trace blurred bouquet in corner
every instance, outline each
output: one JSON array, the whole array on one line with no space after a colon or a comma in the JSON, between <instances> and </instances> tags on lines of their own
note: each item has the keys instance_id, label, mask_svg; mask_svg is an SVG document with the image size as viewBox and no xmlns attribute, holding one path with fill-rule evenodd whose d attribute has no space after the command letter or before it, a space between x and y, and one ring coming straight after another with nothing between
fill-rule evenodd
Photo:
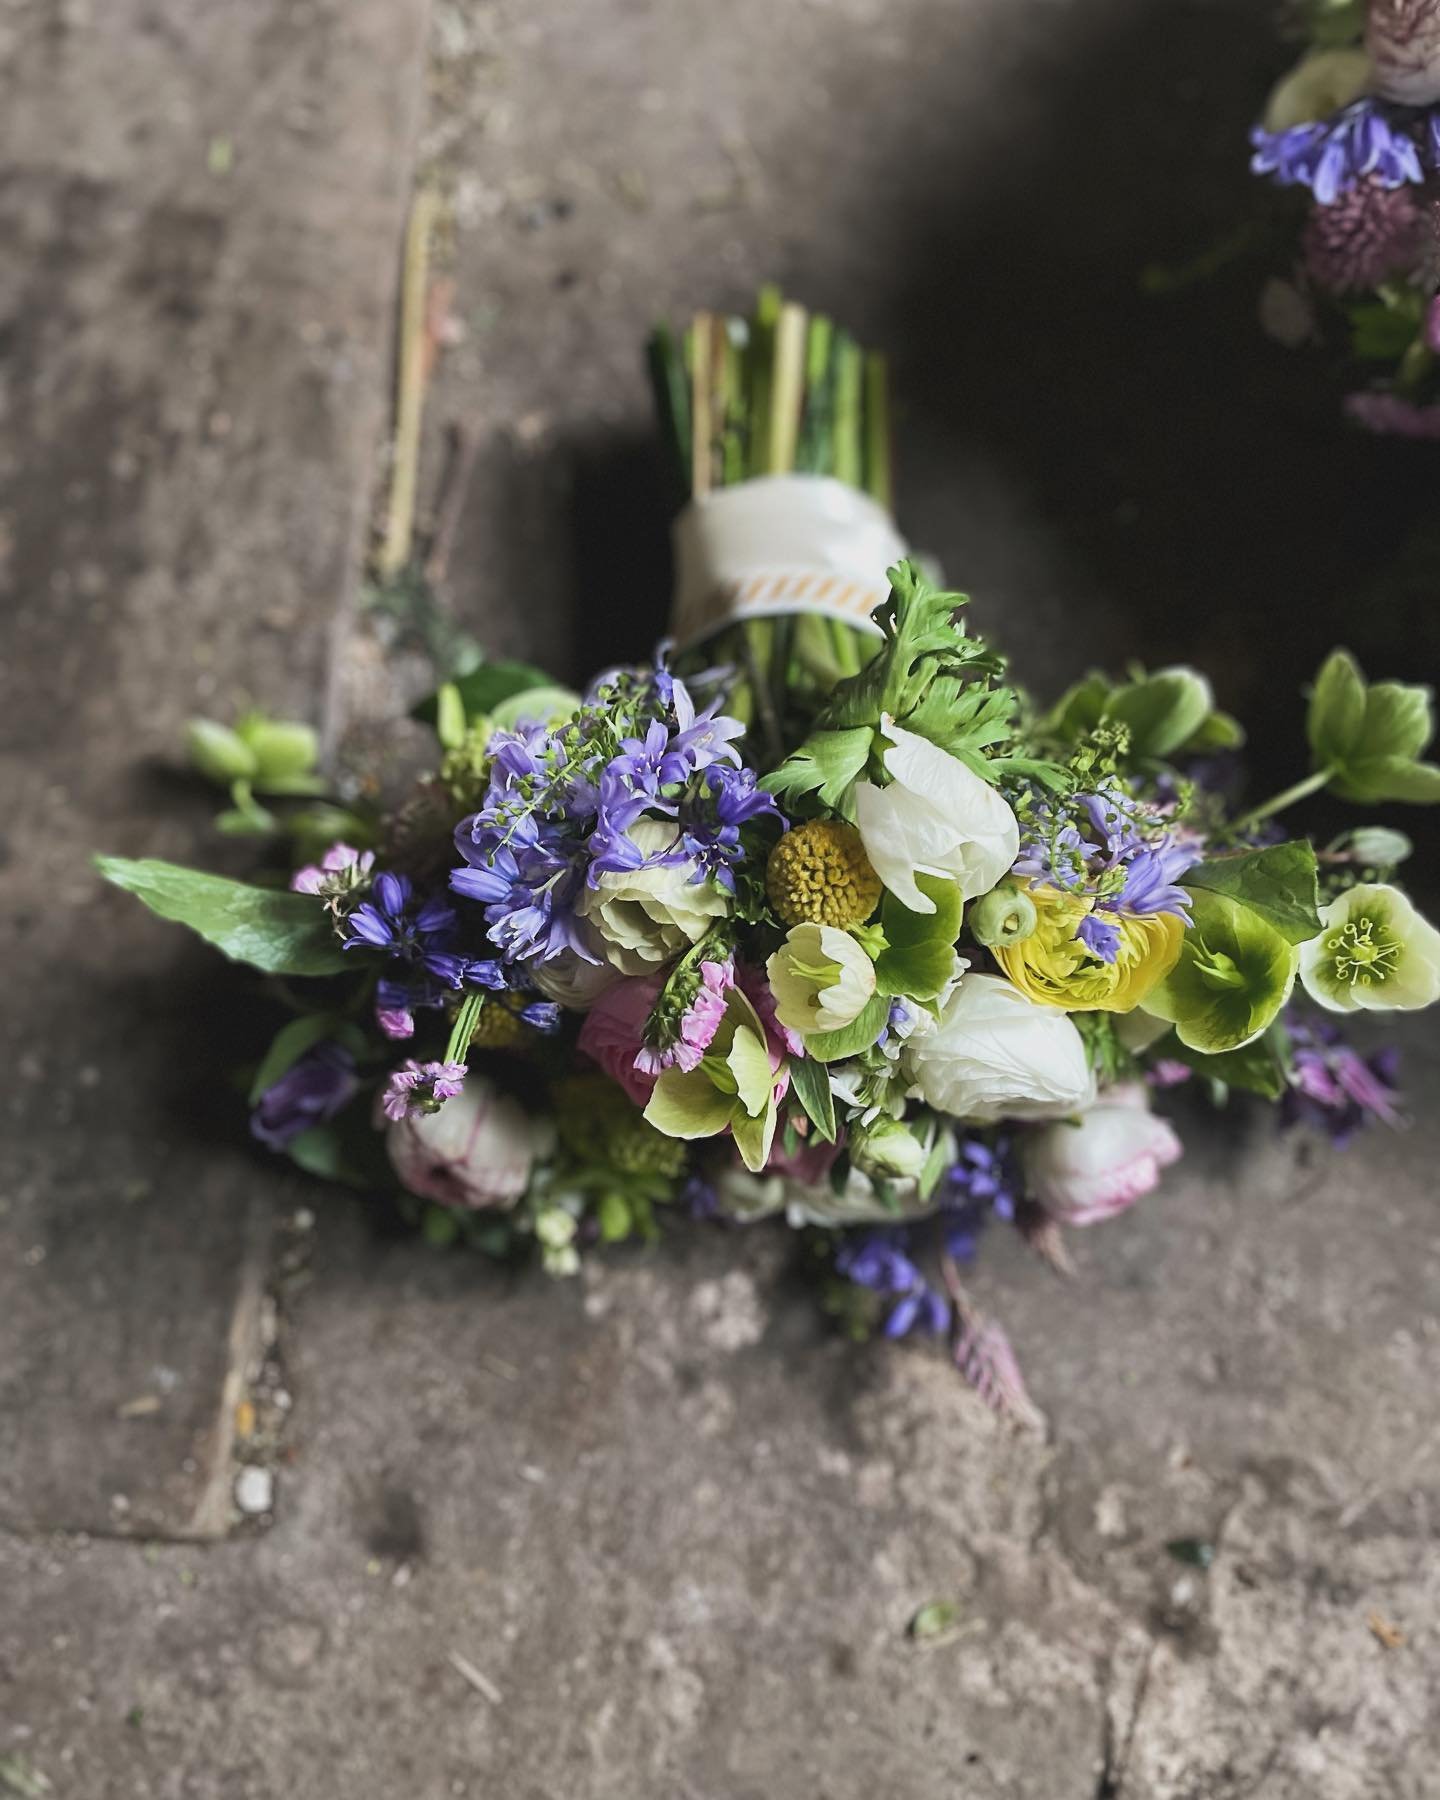
<instances>
[{"instance_id":1,"label":"blurred bouquet in corner","mask_svg":"<svg viewBox=\"0 0 1440 1800\"><path fill-rule=\"evenodd\" d=\"M1411 438L1440 439L1440 209L1440 5L1431 0L1310 0L1303 16L1307 45L1297 64L1275 86L1252 136L1254 173L1296 194L1286 228L1295 247L1291 267L1270 277L1260 298L1262 323L1271 336L1289 347L1324 346L1342 358L1346 372L1345 412L1355 423L1376 433Z\"/></svg>"},{"instance_id":2,"label":"blurred bouquet in corner","mask_svg":"<svg viewBox=\"0 0 1440 1800\"><path fill-rule=\"evenodd\" d=\"M262 720L196 727L199 766L236 788L230 819L298 794L305 866L267 886L161 864L102 858L108 879L271 979L285 1019L250 1085L254 1136L319 1175L392 1191L429 1238L508 1257L532 1250L559 1276L600 1246L653 1238L667 1218L780 1219L805 1234L828 1308L856 1333L944 1332L957 1365L995 1403L1023 1416L1029 1408L1004 1336L976 1310L960 1274L986 1225L1002 1220L1060 1265L1064 1230L1113 1218L1151 1189L1182 1147L1151 1101L1181 1082L1252 1093L1342 1139L1367 1119L1398 1120L1393 1060L1346 1044L1350 1016L1419 1008L1440 997L1440 938L1392 879L1410 849L1401 833L1369 823L1320 848L1277 821L1321 789L1362 806L1440 800L1440 769L1421 760L1435 723L1427 689L1368 679L1342 650L1320 669L1308 709L1309 774L1270 801L1237 809L1225 764L1242 735L1193 668L1089 675L1047 708L1030 703L952 593L910 559L891 516L891 430L885 365L829 322L767 290L749 319L700 314L678 340L658 332L650 358L679 498L673 633L648 666L607 668L580 694L523 663L483 663L420 703L436 735L433 770L393 814L339 813L315 800L312 741Z\"/></svg>"}]
</instances>

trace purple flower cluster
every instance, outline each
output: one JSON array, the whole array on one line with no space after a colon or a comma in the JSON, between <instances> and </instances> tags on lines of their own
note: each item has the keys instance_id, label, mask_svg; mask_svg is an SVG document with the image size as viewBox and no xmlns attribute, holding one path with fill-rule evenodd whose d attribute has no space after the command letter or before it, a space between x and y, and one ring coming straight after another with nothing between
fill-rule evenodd
<instances>
[{"instance_id":1,"label":"purple flower cluster","mask_svg":"<svg viewBox=\"0 0 1440 1800\"><path fill-rule=\"evenodd\" d=\"M462 1062L420 1062L409 1059L391 1073L382 1097L382 1109L389 1120L396 1122L436 1111L445 1101L457 1097L462 1090L467 1066Z\"/></svg>"},{"instance_id":2,"label":"purple flower cluster","mask_svg":"<svg viewBox=\"0 0 1440 1800\"><path fill-rule=\"evenodd\" d=\"M1199 851L1168 831L1156 810L1127 792L1116 779L1108 778L1093 791L1054 801L1039 798L1028 810L1014 872L1032 881L1092 899L1093 908L1080 922L1076 934L1091 955L1107 963L1115 961L1121 939L1112 915L1143 916L1170 913L1189 923L1189 896L1178 880L1198 859Z\"/></svg>"},{"instance_id":3,"label":"purple flower cluster","mask_svg":"<svg viewBox=\"0 0 1440 1800\"><path fill-rule=\"evenodd\" d=\"M1404 108L1373 97L1363 97L1325 121L1306 122L1274 133L1257 126L1251 133L1253 173L1271 177L1279 185L1308 187L1322 205L1328 205L1368 176L1387 189L1423 184L1429 172L1440 167L1440 110Z\"/></svg>"},{"instance_id":4,"label":"purple flower cluster","mask_svg":"<svg viewBox=\"0 0 1440 1800\"><path fill-rule=\"evenodd\" d=\"M250 1117L251 1135L272 1150L281 1151L305 1132L329 1120L344 1107L359 1088L352 1053L336 1042L325 1040L311 1047L275 1082L262 1093Z\"/></svg>"},{"instance_id":5,"label":"purple flower cluster","mask_svg":"<svg viewBox=\"0 0 1440 1800\"><path fill-rule=\"evenodd\" d=\"M597 957L575 911L582 889L604 875L663 865L693 867L693 881L713 878L732 891L742 825L776 811L774 800L741 764L734 742L745 730L739 721L719 713L719 699L699 711L684 683L662 668L637 675L622 670L600 682L575 717L556 727L532 726L497 734L491 743L492 773L483 806L458 826L455 841L464 864L450 874L453 891L483 906L490 940L507 963L540 963L568 950L593 963ZM675 821L674 843L648 857L629 833L643 817Z\"/></svg>"},{"instance_id":6,"label":"purple flower cluster","mask_svg":"<svg viewBox=\"0 0 1440 1800\"><path fill-rule=\"evenodd\" d=\"M895 1299L882 1328L886 1338L898 1339L917 1329L939 1332L948 1328L951 1315L949 1301L928 1283L908 1254L905 1232L887 1228L849 1236L836 1253L836 1272L856 1284Z\"/></svg>"},{"instance_id":7,"label":"purple flower cluster","mask_svg":"<svg viewBox=\"0 0 1440 1800\"><path fill-rule=\"evenodd\" d=\"M356 906L344 919L344 949L367 949L385 954L391 970L378 981L376 992L377 1019L383 1032L392 1039L413 1036L415 1008L442 1006L445 996L467 986L496 990L506 985L498 960L466 957L458 948L459 926L455 908L441 897L420 895L408 877L387 871L375 877L371 898Z\"/></svg>"},{"instance_id":8,"label":"purple flower cluster","mask_svg":"<svg viewBox=\"0 0 1440 1800\"><path fill-rule=\"evenodd\" d=\"M1282 1124L1304 1123L1325 1132L1335 1146L1343 1146L1372 1118L1396 1128L1404 1122L1398 1110L1399 1050L1388 1045L1364 1058L1346 1042L1337 1026L1323 1020L1302 1020L1292 1017L1287 1021L1293 1049L1292 1082L1282 1105Z\"/></svg>"},{"instance_id":9,"label":"purple flower cluster","mask_svg":"<svg viewBox=\"0 0 1440 1800\"><path fill-rule=\"evenodd\" d=\"M957 1261L970 1262L977 1253L980 1234L993 1216L1011 1223L1015 1218L1018 1199L1018 1182L1014 1171L1009 1140L1002 1136L990 1143L976 1134L961 1138L955 1162L947 1170L937 1191L945 1248Z\"/></svg>"}]
</instances>

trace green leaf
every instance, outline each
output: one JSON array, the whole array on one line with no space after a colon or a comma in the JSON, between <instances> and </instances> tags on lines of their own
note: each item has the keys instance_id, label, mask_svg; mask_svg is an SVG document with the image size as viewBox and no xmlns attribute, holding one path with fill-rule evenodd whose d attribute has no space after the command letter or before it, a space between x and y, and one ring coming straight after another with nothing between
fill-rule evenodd
<instances>
[{"instance_id":1,"label":"green leaf","mask_svg":"<svg viewBox=\"0 0 1440 1800\"><path fill-rule=\"evenodd\" d=\"M872 727L862 726L841 730L821 730L812 733L801 747L759 783L778 797L797 797L816 792L822 804L850 817L850 790L866 769L875 735Z\"/></svg>"},{"instance_id":2,"label":"green leaf","mask_svg":"<svg viewBox=\"0 0 1440 1800\"><path fill-rule=\"evenodd\" d=\"M302 1170L322 1180L363 1188L372 1185L369 1176L351 1160L345 1135L333 1122L313 1127L290 1140L285 1147L285 1154Z\"/></svg>"},{"instance_id":3,"label":"green leaf","mask_svg":"<svg viewBox=\"0 0 1440 1800\"><path fill-rule=\"evenodd\" d=\"M490 709L490 721L496 729L513 730L523 719L546 725L570 719L581 706L581 697L569 688L552 685L524 689Z\"/></svg>"},{"instance_id":4,"label":"green leaf","mask_svg":"<svg viewBox=\"0 0 1440 1800\"><path fill-rule=\"evenodd\" d=\"M1354 761L1333 783L1334 790L1341 798L1364 804L1394 801L1421 804L1440 803L1440 766L1415 761L1403 756L1384 756Z\"/></svg>"},{"instance_id":5,"label":"green leaf","mask_svg":"<svg viewBox=\"0 0 1440 1800\"><path fill-rule=\"evenodd\" d=\"M631 1207L624 1195L615 1191L609 1191L602 1197L597 1210L597 1215L601 1239L607 1242L621 1242L630 1235L633 1222Z\"/></svg>"},{"instance_id":6,"label":"green leaf","mask_svg":"<svg viewBox=\"0 0 1440 1800\"><path fill-rule=\"evenodd\" d=\"M319 752L318 739L313 729L304 723L271 719L262 714L252 713L239 721L235 730L255 757L257 783L271 784L308 776L315 767Z\"/></svg>"},{"instance_id":7,"label":"green leaf","mask_svg":"<svg viewBox=\"0 0 1440 1800\"><path fill-rule=\"evenodd\" d=\"M1177 754L1194 755L1237 748L1245 743L1245 732L1239 722L1230 715L1218 710L1210 713L1196 732L1179 747Z\"/></svg>"},{"instance_id":8,"label":"green leaf","mask_svg":"<svg viewBox=\"0 0 1440 1800\"><path fill-rule=\"evenodd\" d=\"M954 947L960 931L963 904L958 884L940 877L919 873L915 879L922 893L935 902L936 911L929 915L912 912L888 892L884 896L881 919L887 945L876 959L877 993L886 996L902 995L921 1002L935 998L955 973Z\"/></svg>"},{"instance_id":9,"label":"green leaf","mask_svg":"<svg viewBox=\"0 0 1440 1800\"><path fill-rule=\"evenodd\" d=\"M1318 867L1313 846L1306 840L1293 840L1273 847L1210 859L1189 870L1181 879L1183 887L1228 896L1261 916L1291 943L1302 943L1320 933Z\"/></svg>"},{"instance_id":10,"label":"green leaf","mask_svg":"<svg viewBox=\"0 0 1440 1800\"><path fill-rule=\"evenodd\" d=\"M277 1032L253 1077L248 1096L249 1105L254 1106L265 1092L285 1075L308 1050L325 1039L347 1037L352 1041L346 1046L353 1049L363 1045L363 1035L353 1026L329 1012L303 1015L292 1019Z\"/></svg>"},{"instance_id":11,"label":"green leaf","mask_svg":"<svg viewBox=\"0 0 1440 1800\"><path fill-rule=\"evenodd\" d=\"M1191 668L1177 667L1158 671L1124 685L1109 695L1104 716L1127 727L1130 733L1130 755L1137 759L1163 759L1173 754L1200 729L1212 711L1213 700L1209 682Z\"/></svg>"},{"instance_id":12,"label":"green leaf","mask_svg":"<svg viewBox=\"0 0 1440 1800\"><path fill-rule=\"evenodd\" d=\"M186 748L190 763L202 776L218 784L228 786L231 782L253 777L259 765L254 753L235 731L208 719L194 719L186 726Z\"/></svg>"},{"instance_id":13,"label":"green leaf","mask_svg":"<svg viewBox=\"0 0 1440 1800\"><path fill-rule=\"evenodd\" d=\"M911 1620L908 1629L908 1635L917 1642L934 1641L952 1633L960 1622L961 1610L957 1603L946 1601L932 1601L919 1609Z\"/></svg>"},{"instance_id":14,"label":"green leaf","mask_svg":"<svg viewBox=\"0 0 1440 1800\"><path fill-rule=\"evenodd\" d=\"M434 697L436 706L435 732L440 745L447 750L457 749L464 740L467 729L467 718L464 703L459 690L452 681L441 684Z\"/></svg>"},{"instance_id":15,"label":"green leaf","mask_svg":"<svg viewBox=\"0 0 1440 1800\"><path fill-rule=\"evenodd\" d=\"M851 1025L828 1032L808 1036L805 1041L807 1054L818 1061L826 1063L841 1060L873 1045L884 1028L889 1012L889 1000L877 992Z\"/></svg>"},{"instance_id":16,"label":"green leaf","mask_svg":"<svg viewBox=\"0 0 1440 1800\"><path fill-rule=\"evenodd\" d=\"M551 686L551 676L533 666L517 661L499 661L484 664L456 678L451 684L458 693L468 717L473 718L490 712L504 701L527 690ZM413 707L411 716L427 724L435 725L438 717L438 695L433 693Z\"/></svg>"},{"instance_id":17,"label":"green leaf","mask_svg":"<svg viewBox=\"0 0 1440 1800\"><path fill-rule=\"evenodd\" d=\"M189 927L231 959L274 975L317 976L332 975L348 965L325 912L312 896L250 886L229 879L152 859L139 860L102 856L95 863L104 878L137 897L156 915Z\"/></svg>"},{"instance_id":18,"label":"green leaf","mask_svg":"<svg viewBox=\"0 0 1440 1800\"><path fill-rule=\"evenodd\" d=\"M428 1204L424 1209L421 1221L421 1229L424 1242L437 1250L450 1248L460 1236L460 1224L454 1212L435 1204Z\"/></svg>"},{"instance_id":19,"label":"green leaf","mask_svg":"<svg viewBox=\"0 0 1440 1800\"><path fill-rule=\"evenodd\" d=\"M1056 738L1066 745L1074 745L1098 727L1104 718L1106 704L1113 689L1112 680L1101 672L1095 671L1066 691L1039 723L1039 734L1045 738Z\"/></svg>"},{"instance_id":20,"label":"green leaf","mask_svg":"<svg viewBox=\"0 0 1440 1800\"><path fill-rule=\"evenodd\" d=\"M1358 666L1346 651L1336 649L1322 666L1316 679L1307 715L1307 737L1317 768L1341 765L1347 760L1358 744L1365 713L1365 684Z\"/></svg>"},{"instance_id":21,"label":"green leaf","mask_svg":"<svg viewBox=\"0 0 1440 1800\"><path fill-rule=\"evenodd\" d=\"M834 1100L825 1066L808 1056L791 1058L788 1065L792 1090L815 1128L816 1134L827 1143L834 1143L836 1135L836 1121Z\"/></svg>"},{"instance_id":22,"label":"green leaf","mask_svg":"<svg viewBox=\"0 0 1440 1800\"><path fill-rule=\"evenodd\" d=\"M1237 1050L1211 1055L1188 1049L1178 1041L1166 1047L1166 1054L1183 1063L1204 1079L1257 1094L1271 1101L1281 1099L1288 1085L1286 1070L1272 1039L1273 1031Z\"/></svg>"}]
</instances>

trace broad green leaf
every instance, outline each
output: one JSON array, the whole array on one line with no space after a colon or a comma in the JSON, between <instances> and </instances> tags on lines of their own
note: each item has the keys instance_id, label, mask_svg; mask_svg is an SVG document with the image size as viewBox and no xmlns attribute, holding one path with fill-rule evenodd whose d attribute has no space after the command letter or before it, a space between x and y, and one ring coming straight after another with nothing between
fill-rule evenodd
<instances>
[{"instance_id":1,"label":"broad green leaf","mask_svg":"<svg viewBox=\"0 0 1440 1800\"><path fill-rule=\"evenodd\" d=\"M218 723L205 719L193 719L186 727L186 748L190 763L203 777L222 785L253 777L259 765L253 751L236 732Z\"/></svg>"},{"instance_id":2,"label":"broad green leaf","mask_svg":"<svg viewBox=\"0 0 1440 1800\"><path fill-rule=\"evenodd\" d=\"M1334 791L1342 798L1364 804L1392 801L1419 804L1434 804L1440 801L1440 765L1415 761L1405 756L1383 756L1353 761L1333 783Z\"/></svg>"},{"instance_id":3,"label":"broad green leaf","mask_svg":"<svg viewBox=\"0 0 1440 1800\"><path fill-rule=\"evenodd\" d=\"M1386 681L1372 684L1366 690L1364 716L1355 754L1361 758L1388 757L1417 758L1430 741L1434 728L1431 691L1427 687Z\"/></svg>"},{"instance_id":4,"label":"broad green leaf","mask_svg":"<svg viewBox=\"0 0 1440 1800\"><path fill-rule=\"evenodd\" d=\"M271 719L262 714L252 713L239 721L235 730L255 757L257 783L271 784L309 775L315 767L319 752L317 735L310 726L297 722Z\"/></svg>"},{"instance_id":5,"label":"broad green leaf","mask_svg":"<svg viewBox=\"0 0 1440 1800\"><path fill-rule=\"evenodd\" d=\"M1040 722L1039 729L1044 738L1055 737L1067 745L1077 743L1101 723L1114 684L1105 674L1093 670L1089 675L1066 691Z\"/></svg>"},{"instance_id":6,"label":"broad green leaf","mask_svg":"<svg viewBox=\"0 0 1440 1800\"><path fill-rule=\"evenodd\" d=\"M436 710L435 731L440 744L444 749L451 750L458 748L464 740L467 729L467 718L464 703L459 690L453 682L445 682L435 693Z\"/></svg>"},{"instance_id":7,"label":"broad green leaf","mask_svg":"<svg viewBox=\"0 0 1440 1800\"><path fill-rule=\"evenodd\" d=\"M855 1021L843 1028L807 1037L805 1043L807 1054L820 1062L829 1063L854 1055L874 1044L885 1027L890 1005L888 998L877 993L870 1000Z\"/></svg>"},{"instance_id":8,"label":"broad green leaf","mask_svg":"<svg viewBox=\"0 0 1440 1800\"><path fill-rule=\"evenodd\" d=\"M490 709L490 718L497 729L512 730L522 721L548 724L570 719L581 706L580 696L570 689L554 685L524 689Z\"/></svg>"},{"instance_id":9,"label":"broad green leaf","mask_svg":"<svg viewBox=\"0 0 1440 1800\"><path fill-rule=\"evenodd\" d=\"M1283 1064L1272 1041L1273 1031L1240 1049L1209 1056L1177 1043L1166 1051L1205 1079L1258 1094L1269 1100L1279 1100L1286 1090L1287 1080Z\"/></svg>"},{"instance_id":10,"label":"broad green leaf","mask_svg":"<svg viewBox=\"0 0 1440 1800\"><path fill-rule=\"evenodd\" d=\"M1365 714L1366 696L1364 679L1355 661L1346 651L1337 649L1329 656L1317 675L1307 714L1307 737L1317 767L1343 765L1358 744Z\"/></svg>"},{"instance_id":11,"label":"broad green leaf","mask_svg":"<svg viewBox=\"0 0 1440 1800\"><path fill-rule=\"evenodd\" d=\"M516 661L497 661L483 664L467 673L456 677L451 685L457 690L468 716L472 718L491 712L504 701L527 690L552 686L552 677L534 666ZM411 716L425 723L435 725L438 712L437 695L431 694L415 706Z\"/></svg>"},{"instance_id":12,"label":"broad green leaf","mask_svg":"<svg viewBox=\"0 0 1440 1800\"><path fill-rule=\"evenodd\" d=\"M437 1250L451 1247L459 1237L461 1229L458 1217L453 1211L435 1204L429 1204L424 1209L421 1219L422 1235L426 1243Z\"/></svg>"},{"instance_id":13,"label":"broad green leaf","mask_svg":"<svg viewBox=\"0 0 1440 1800\"><path fill-rule=\"evenodd\" d=\"M139 898L156 915L189 927L231 959L275 975L320 976L334 974L348 965L324 910L312 896L250 886L222 877L151 859L138 860L101 856L95 862L104 878Z\"/></svg>"},{"instance_id":14,"label":"broad green leaf","mask_svg":"<svg viewBox=\"0 0 1440 1800\"><path fill-rule=\"evenodd\" d=\"M1178 749L1176 754L1195 755L1237 748L1245 742L1245 732L1239 722L1230 715L1218 710L1210 713L1197 730Z\"/></svg>"},{"instance_id":15,"label":"broad green leaf","mask_svg":"<svg viewBox=\"0 0 1440 1800\"><path fill-rule=\"evenodd\" d=\"M1193 669L1177 667L1161 670L1124 685L1111 694L1106 704L1106 717L1129 728L1131 756L1138 759L1163 759L1173 754L1198 731L1212 712L1213 697L1209 682Z\"/></svg>"},{"instance_id":16,"label":"broad green leaf","mask_svg":"<svg viewBox=\"0 0 1440 1800\"><path fill-rule=\"evenodd\" d=\"M881 923L888 944L876 959L877 992L886 996L902 995L921 1002L935 998L955 972L954 946L960 930L963 905L957 883L921 873L916 878L920 890L935 903L936 911L928 915L909 911L888 891L883 900Z\"/></svg>"},{"instance_id":17,"label":"broad green leaf","mask_svg":"<svg viewBox=\"0 0 1440 1800\"><path fill-rule=\"evenodd\" d=\"M1195 866L1181 878L1182 885L1192 891L1203 890L1227 896L1260 915L1291 943L1300 943L1316 936L1320 930L1317 860L1312 845L1304 840L1293 840L1273 847L1214 858Z\"/></svg>"},{"instance_id":18,"label":"broad green leaf","mask_svg":"<svg viewBox=\"0 0 1440 1800\"><path fill-rule=\"evenodd\" d=\"M788 1064L792 1090L815 1128L816 1134L827 1143L834 1143L836 1134L836 1121L834 1100L825 1066L808 1056L792 1058Z\"/></svg>"}]
</instances>

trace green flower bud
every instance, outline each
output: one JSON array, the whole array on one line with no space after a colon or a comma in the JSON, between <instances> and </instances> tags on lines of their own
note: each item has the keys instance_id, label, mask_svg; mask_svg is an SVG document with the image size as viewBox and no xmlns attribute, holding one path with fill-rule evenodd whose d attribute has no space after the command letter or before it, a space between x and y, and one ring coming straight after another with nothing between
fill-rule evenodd
<instances>
[{"instance_id":1,"label":"green flower bud","mask_svg":"<svg viewBox=\"0 0 1440 1800\"><path fill-rule=\"evenodd\" d=\"M1012 883L1002 883L976 902L971 908L969 922L972 933L978 943L988 948L1014 944L1029 938L1037 928L1038 916L1036 907L1024 889Z\"/></svg>"},{"instance_id":2,"label":"green flower bud","mask_svg":"<svg viewBox=\"0 0 1440 1800\"><path fill-rule=\"evenodd\" d=\"M1349 833L1343 843L1344 851L1351 861L1372 868L1394 869L1413 854L1413 843L1404 832L1381 826L1363 826Z\"/></svg>"},{"instance_id":3,"label":"green flower bud","mask_svg":"<svg viewBox=\"0 0 1440 1800\"><path fill-rule=\"evenodd\" d=\"M926 1148L901 1121L881 1117L868 1128L859 1128L849 1138L850 1157L854 1166L873 1176L915 1180L926 1162Z\"/></svg>"},{"instance_id":4,"label":"green flower bud","mask_svg":"<svg viewBox=\"0 0 1440 1800\"><path fill-rule=\"evenodd\" d=\"M213 721L196 719L187 724L186 747L190 764L205 778L223 786L254 777L258 769L257 757L248 744L234 731Z\"/></svg>"},{"instance_id":5,"label":"green flower bud","mask_svg":"<svg viewBox=\"0 0 1440 1800\"><path fill-rule=\"evenodd\" d=\"M238 724L238 735L253 754L256 778L263 783L311 774L318 759L318 742L314 730L302 723L269 719L259 714L252 714Z\"/></svg>"}]
</instances>

